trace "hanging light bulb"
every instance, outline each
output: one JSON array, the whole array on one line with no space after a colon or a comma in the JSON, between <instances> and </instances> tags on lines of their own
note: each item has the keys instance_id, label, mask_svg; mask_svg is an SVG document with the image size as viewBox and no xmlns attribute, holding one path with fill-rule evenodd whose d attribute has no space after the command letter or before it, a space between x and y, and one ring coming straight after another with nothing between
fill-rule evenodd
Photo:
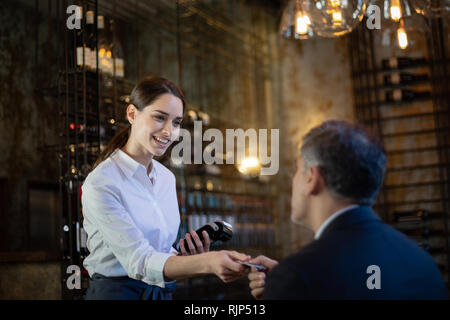
<instances>
[{"instance_id":1,"label":"hanging light bulb","mask_svg":"<svg viewBox=\"0 0 450 320\"><path fill-rule=\"evenodd\" d=\"M332 18L332 22L334 26L339 26L341 25L343 21L342 12L340 8L341 4L340 0L330 0L330 8L329 13L331 14Z\"/></svg>"},{"instance_id":2,"label":"hanging light bulb","mask_svg":"<svg viewBox=\"0 0 450 320\"><path fill-rule=\"evenodd\" d=\"M404 24L402 19L399 26L399 27L397 31L397 39L399 47L403 50L405 50L408 46L408 36L404 27Z\"/></svg>"},{"instance_id":3,"label":"hanging light bulb","mask_svg":"<svg viewBox=\"0 0 450 320\"><path fill-rule=\"evenodd\" d=\"M352 31L362 20L366 12L370 0L355 0L351 1L347 0L302 0L302 4L306 14L309 16L314 32L320 36L327 37L336 37L344 35Z\"/></svg>"},{"instance_id":4,"label":"hanging light bulb","mask_svg":"<svg viewBox=\"0 0 450 320\"><path fill-rule=\"evenodd\" d=\"M279 30L281 35L287 38L298 39L307 39L313 37L314 33L311 25L311 21L309 17L305 12L303 8L301 0L291 0L285 8L282 17Z\"/></svg>"},{"instance_id":5,"label":"hanging light bulb","mask_svg":"<svg viewBox=\"0 0 450 320\"><path fill-rule=\"evenodd\" d=\"M426 47L426 35L430 30L426 20L423 16L413 12L412 16L403 17L397 24L391 20L392 24L388 26L383 25L381 32L375 35L376 38L375 43L379 43L383 46L395 50L397 55L406 54L417 55L419 51L423 50L420 48Z\"/></svg>"},{"instance_id":6,"label":"hanging light bulb","mask_svg":"<svg viewBox=\"0 0 450 320\"><path fill-rule=\"evenodd\" d=\"M444 16L450 14L450 0L410 0L413 7L416 12L428 18L439 18Z\"/></svg>"},{"instance_id":7,"label":"hanging light bulb","mask_svg":"<svg viewBox=\"0 0 450 320\"><path fill-rule=\"evenodd\" d=\"M311 24L311 22L308 16L304 14L305 13L301 10L298 10L296 13L296 27L295 29L297 34L302 35L307 35Z\"/></svg>"},{"instance_id":8,"label":"hanging light bulb","mask_svg":"<svg viewBox=\"0 0 450 320\"><path fill-rule=\"evenodd\" d=\"M430 31L428 23L425 17L413 12L412 16L408 16L401 19L397 33L397 46L402 52L407 51L408 54L414 54L422 48L426 47L427 39L427 35Z\"/></svg>"},{"instance_id":9,"label":"hanging light bulb","mask_svg":"<svg viewBox=\"0 0 450 320\"><path fill-rule=\"evenodd\" d=\"M391 5L389 9L390 17L391 19L397 22L400 21L401 17L402 17L402 13L400 5L400 0L392 0Z\"/></svg>"},{"instance_id":10,"label":"hanging light bulb","mask_svg":"<svg viewBox=\"0 0 450 320\"><path fill-rule=\"evenodd\" d=\"M407 16L411 16L412 14L411 6L408 0L384 0L384 18L391 21L398 22L403 18Z\"/></svg>"}]
</instances>

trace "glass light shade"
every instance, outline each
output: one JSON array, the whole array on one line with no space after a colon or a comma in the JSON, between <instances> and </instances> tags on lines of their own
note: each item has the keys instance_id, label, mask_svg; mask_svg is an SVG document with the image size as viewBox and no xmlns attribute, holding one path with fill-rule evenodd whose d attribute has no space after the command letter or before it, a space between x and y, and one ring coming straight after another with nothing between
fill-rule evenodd
<instances>
[{"instance_id":1,"label":"glass light shade","mask_svg":"<svg viewBox=\"0 0 450 320\"><path fill-rule=\"evenodd\" d=\"M450 14L450 0L410 0L413 7L416 12L428 18L438 18Z\"/></svg>"},{"instance_id":2,"label":"glass light shade","mask_svg":"<svg viewBox=\"0 0 450 320\"><path fill-rule=\"evenodd\" d=\"M413 54L416 50L420 50L420 48L426 47L426 31L428 26L423 16L413 13L412 15L404 18L398 23L393 24L392 27L381 29L381 43L383 46L393 48L398 51L398 54Z\"/></svg>"},{"instance_id":3,"label":"glass light shade","mask_svg":"<svg viewBox=\"0 0 450 320\"><path fill-rule=\"evenodd\" d=\"M317 35L330 38L337 37L350 33L362 20L366 12L370 0L302 0L304 11L310 18L312 27Z\"/></svg>"},{"instance_id":4,"label":"glass light shade","mask_svg":"<svg viewBox=\"0 0 450 320\"><path fill-rule=\"evenodd\" d=\"M383 15L384 19L394 21L394 22L398 22L403 18L404 18L413 14L413 10L411 5L409 1L407 0L384 0L383 3Z\"/></svg>"},{"instance_id":5,"label":"glass light shade","mask_svg":"<svg viewBox=\"0 0 450 320\"><path fill-rule=\"evenodd\" d=\"M297 39L306 39L310 38L314 36L314 32L311 26L311 21L309 17L305 12L301 0L291 0L287 5L283 11L279 30L280 34L286 38Z\"/></svg>"}]
</instances>

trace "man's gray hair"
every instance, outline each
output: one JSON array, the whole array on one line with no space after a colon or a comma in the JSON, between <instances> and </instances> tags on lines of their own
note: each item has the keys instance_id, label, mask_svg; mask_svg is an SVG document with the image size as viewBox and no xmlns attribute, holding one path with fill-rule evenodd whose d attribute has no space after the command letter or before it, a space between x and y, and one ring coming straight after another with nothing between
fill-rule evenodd
<instances>
[{"instance_id":1,"label":"man's gray hair","mask_svg":"<svg viewBox=\"0 0 450 320\"><path fill-rule=\"evenodd\" d=\"M329 120L312 129L305 135L301 149L301 154L307 169L311 166L318 166L330 191L337 197L361 204L370 205L374 203L377 195L383 183L386 169L386 155L380 143L363 129L344 121Z\"/></svg>"}]
</instances>

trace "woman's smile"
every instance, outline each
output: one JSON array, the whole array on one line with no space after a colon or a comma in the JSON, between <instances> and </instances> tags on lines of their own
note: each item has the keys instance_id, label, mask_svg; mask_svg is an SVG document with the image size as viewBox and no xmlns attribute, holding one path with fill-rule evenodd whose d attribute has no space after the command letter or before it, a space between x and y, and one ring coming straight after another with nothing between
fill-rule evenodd
<instances>
[{"instance_id":1,"label":"woman's smile","mask_svg":"<svg viewBox=\"0 0 450 320\"><path fill-rule=\"evenodd\" d=\"M169 145L170 139L162 138L163 137L152 136L154 140L159 147L164 148Z\"/></svg>"}]
</instances>

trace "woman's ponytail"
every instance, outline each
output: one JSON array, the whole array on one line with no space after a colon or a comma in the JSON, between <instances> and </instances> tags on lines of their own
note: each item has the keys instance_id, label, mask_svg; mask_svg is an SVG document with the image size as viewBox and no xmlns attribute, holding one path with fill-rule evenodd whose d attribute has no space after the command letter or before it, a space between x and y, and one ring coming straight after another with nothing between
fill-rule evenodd
<instances>
[{"instance_id":1,"label":"woman's ponytail","mask_svg":"<svg viewBox=\"0 0 450 320\"><path fill-rule=\"evenodd\" d=\"M131 129L131 125L121 129L112 139L101 153L99 157L97 159L94 165L93 169L95 169L100 163L106 159L118 148L122 148L127 142L130 135Z\"/></svg>"}]
</instances>

